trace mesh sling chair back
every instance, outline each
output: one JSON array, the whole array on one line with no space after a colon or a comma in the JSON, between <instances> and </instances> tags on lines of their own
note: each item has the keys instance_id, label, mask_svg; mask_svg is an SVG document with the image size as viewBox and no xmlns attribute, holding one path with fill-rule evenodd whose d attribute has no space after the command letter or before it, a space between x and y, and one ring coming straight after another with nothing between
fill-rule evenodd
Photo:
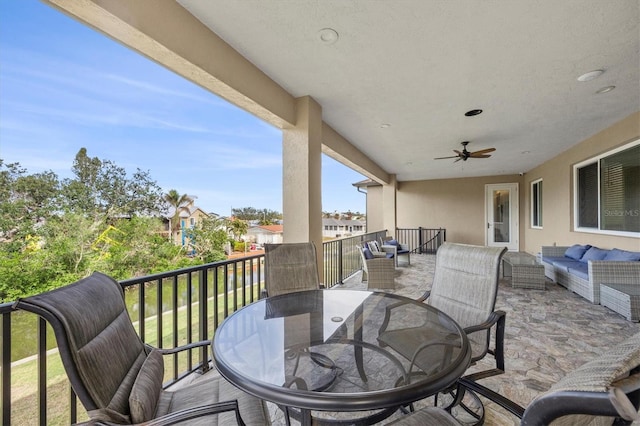
<instances>
[{"instance_id":1,"label":"mesh sling chair back","mask_svg":"<svg viewBox=\"0 0 640 426\"><path fill-rule=\"evenodd\" d=\"M635 420L640 420L638 411L640 404L640 332L566 375L546 392L535 398L526 409L480 384L462 378L459 383L459 388L469 390L487 398L521 419L521 425L532 426L569 426L630 425ZM448 412L440 408L428 407L391 423L396 426L461 426Z\"/></svg>"},{"instance_id":2,"label":"mesh sling chair back","mask_svg":"<svg viewBox=\"0 0 640 426\"><path fill-rule=\"evenodd\" d=\"M450 243L445 243L438 249L432 287L420 299L449 315L465 330L472 348L472 363L482 359L489 353L495 357L496 368L477 372L466 376L474 380L504 373L504 339L505 313L501 311L494 311L498 287L500 261L507 248L489 247ZM405 329L391 330L386 329L388 321L384 320L378 339L380 344L390 346L407 358L416 360L416 364L422 367L419 351L423 342L415 336L421 336L428 339L429 330L424 330L420 324ZM491 349L491 329L495 326L495 346ZM393 306L386 311L387 318L393 314ZM428 358L421 361L426 364L432 361Z\"/></svg>"},{"instance_id":3,"label":"mesh sling chair back","mask_svg":"<svg viewBox=\"0 0 640 426\"><path fill-rule=\"evenodd\" d=\"M309 241L304 243L265 244L265 283L266 289L260 297L280 295L297 291L314 290L321 288L319 278L315 245Z\"/></svg>"},{"instance_id":4,"label":"mesh sling chair back","mask_svg":"<svg viewBox=\"0 0 640 426\"><path fill-rule=\"evenodd\" d=\"M164 366L163 355L210 345L209 341L198 342L172 349L160 349L144 344L133 327L124 300L124 292L119 283L107 275L96 272L90 276L67 286L17 301L16 308L37 314L50 323L53 328L63 364L72 387L94 423L109 424L149 424L158 425L171 424L210 425L243 424L264 425L270 422L265 405L262 401L239 390L225 380L212 368L188 384L171 389L163 389Z\"/></svg>"}]
</instances>

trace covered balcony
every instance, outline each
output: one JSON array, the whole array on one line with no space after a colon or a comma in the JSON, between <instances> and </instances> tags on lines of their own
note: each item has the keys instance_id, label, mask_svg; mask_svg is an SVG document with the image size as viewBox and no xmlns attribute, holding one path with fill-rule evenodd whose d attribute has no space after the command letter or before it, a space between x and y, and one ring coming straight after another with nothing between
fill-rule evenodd
<instances>
[{"instance_id":1,"label":"covered balcony","mask_svg":"<svg viewBox=\"0 0 640 426\"><path fill-rule=\"evenodd\" d=\"M278 2L209 0L157 1L153 0L42 0L46 3L282 130L284 242L312 241L321 248L321 154L325 154L372 179L366 184L368 231L385 230L398 238L399 229L447 229L447 241L483 245L508 245L510 250L537 254L542 246L584 244L638 251L640 224L636 152L640 146L640 6L636 0L605 2L600 0L483 2L321 1ZM567 371L640 330L638 325L599 305L595 305L549 282L546 290L514 289L503 281L498 298L500 306L507 312L507 372L486 383L523 405ZM230 313L255 300L262 285L260 255L237 261L129 280L132 318L144 340L170 347L191 340L209 339L218 324ZM34 342L37 377L18 376L22 364L13 364L11 335L18 317L9 304L2 306L2 386L3 424L27 422L22 413L42 424L67 423L85 418L56 363L47 326L34 318L38 332L27 340ZM360 287L359 277L345 278L359 269L358 257L328 256L332 249L317 250L322 282ZM417 297L428 287L433 258L428 254L415 254L409 267L397 269L398 292ZM187 359L175 358L170 382L208 359L206 352L194 351ZM610 159L625 172L620 181L600 180ZM489 424L512 424L498 410ZM596 180L582 181L594 165ZM35 390L22 386L26 379L36 383ZM179 310L181 296L186 299L185 310Z\"/></svg>"}]
</instances>

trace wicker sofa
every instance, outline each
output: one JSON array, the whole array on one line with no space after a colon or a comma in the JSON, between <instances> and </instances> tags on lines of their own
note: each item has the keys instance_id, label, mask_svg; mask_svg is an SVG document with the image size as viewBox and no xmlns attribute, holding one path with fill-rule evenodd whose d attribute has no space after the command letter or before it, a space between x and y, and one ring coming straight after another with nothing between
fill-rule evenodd
<instances>
[{"instance_id":1,"label":"wicker sofa","mask_svg":"<svg viewBox=\"0 0 640 426\"><path fill-rule=\"evenodd\" d=\"M572 246L541 246L541 258L545 271L545 275L550 279L585 298L595 304L600 304L600 284L619 284L640 285L640 252L633 252L616 249L607 250L587 245L576 245Z\"/></svg>"}]
</instances>

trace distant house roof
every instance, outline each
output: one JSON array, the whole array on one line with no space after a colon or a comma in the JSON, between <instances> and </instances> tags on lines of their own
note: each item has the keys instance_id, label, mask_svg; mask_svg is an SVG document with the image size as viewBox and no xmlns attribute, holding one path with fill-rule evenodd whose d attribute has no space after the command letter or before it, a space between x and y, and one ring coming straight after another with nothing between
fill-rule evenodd
<instances>
[{"instance_id":1,"label":"distant house roof","mask_svg":"<svg viewBox=\"0 0 640 426\"><path fill-rule=\"evenodd\" d=\"M267 233L271 233L275 234L279 233L283 233L283 225L260 225L258 226L250 227L249 232L253 231L254 232L266 231Z\"/></svg>"},{"instance_id":2,"label":"distant house roof","mask_svg":"<svg viewBox=\"0 0 640 426\"><path fill-rule=\"evenodd\" d=\"M191 205L187 206L179 211L179 217L183 218L187 218L193 216L198 210L204 215L210 215L200 208L193 204L189 204ZM173 218L175 211L175 207L170 207L164 217L168 219Z\"/></svg>"}]
</instances>

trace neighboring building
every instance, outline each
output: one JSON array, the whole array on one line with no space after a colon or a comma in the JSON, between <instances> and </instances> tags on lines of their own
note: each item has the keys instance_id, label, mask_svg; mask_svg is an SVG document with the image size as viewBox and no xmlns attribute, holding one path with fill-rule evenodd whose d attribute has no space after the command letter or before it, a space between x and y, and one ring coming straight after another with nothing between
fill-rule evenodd
<instances>
[{"instance_id":1,"label":"neighboring building","mask_svg":"<svg viewBox=\"0 0 640 426\"><path fill-rule=\"evenodd\" d=\"M283 243L283 225L259 225L250 227L247 233L248 241L261 245L273 243Z\"/></svg>"},{"instance_id":2,"label":"neighboring building","mask_svg":"<svg viewBox=\"0 0 640 426\"><path fill-rule=\"evenodd\" d=\"M365 233L366 227L366 223L360 220L351 219L322 218L323 228L323 233L322 231L323 238L342 238Z\"/></svg>"},{"instance_id":3,"label":"neighboring building","mask_svg":"<svg viewBox=\"0 0 640 426\"><path fill-rule=\"evenodd\" d=\"M176 244L184 247L188 245L188 236L186 231L195 227L202 219L211 216L200 208L195 206L193 202L179 212L180 221L179 228L174 226L171 222L175 212L175 209L171 208L163 218L165 228L165 235ZM173 235L169 235L173 227Z\"/></svg>"}]
</instances>

